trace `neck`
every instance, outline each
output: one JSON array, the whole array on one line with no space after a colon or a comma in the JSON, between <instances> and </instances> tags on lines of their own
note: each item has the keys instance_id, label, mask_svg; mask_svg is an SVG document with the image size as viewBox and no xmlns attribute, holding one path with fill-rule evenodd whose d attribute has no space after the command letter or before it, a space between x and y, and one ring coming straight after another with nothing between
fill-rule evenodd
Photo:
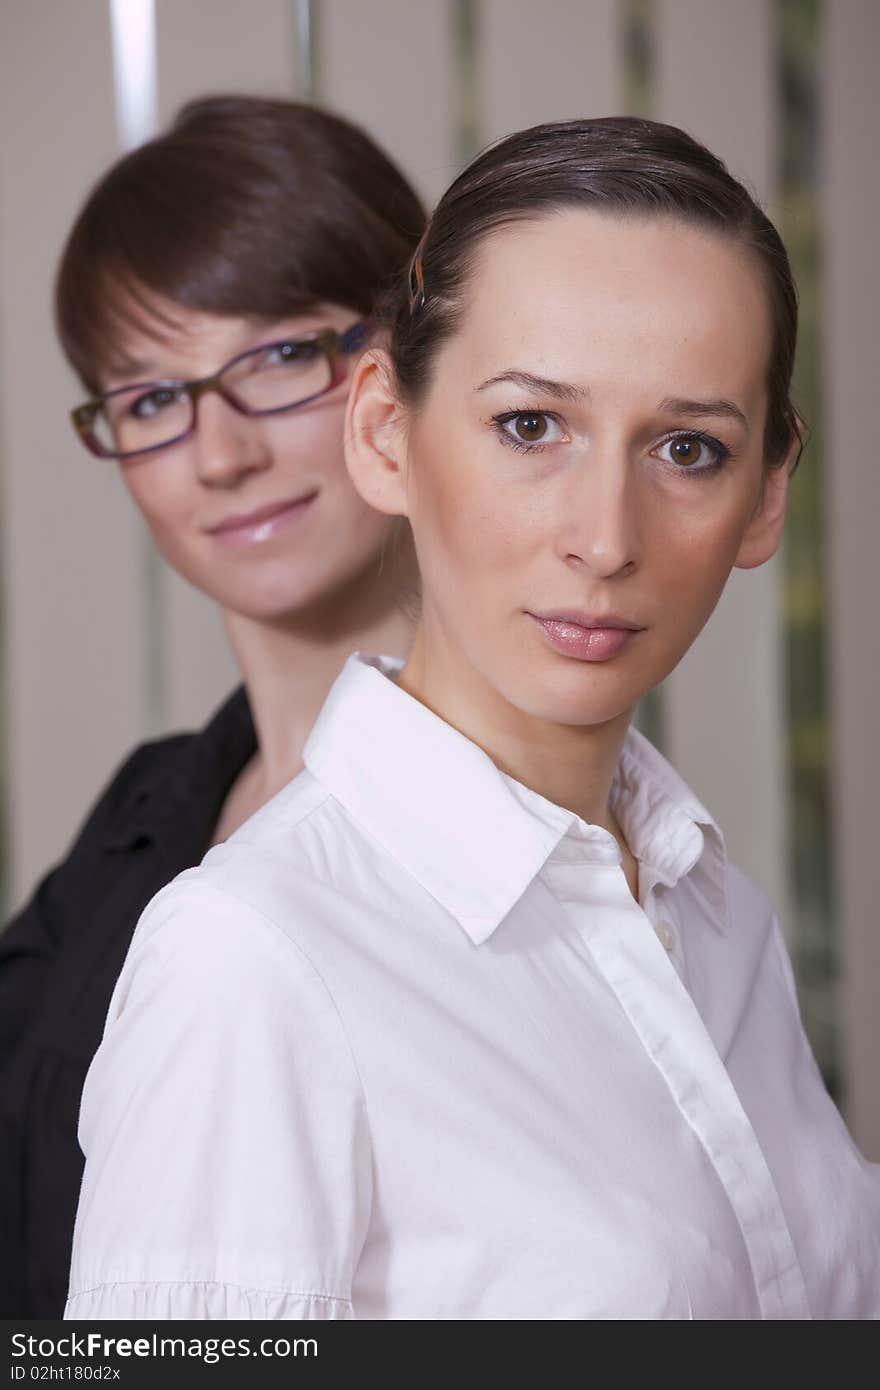
<instances>
[{"instance_id":1,"label":"neck","mask_svg":"<svg viewBox=\"0 0 880 1390\"><path fill-rule=\"evenodd\" d=\"M579 815L586 822L606 828L626 848L621 829L609 807L609 795L620 751L633 713L628 710L603 723L585 726L557 723L534 717L514 706L473 667L451 651L439 633L427 635L422 621L416 632L408 660L397 683L483 749L502 771L554 803Z\"/></svg>"},{"instance_id":2,"label":"neck","mask_svg":"<svg viewBox=\"0 0 880 1390\"><path fill-rule=\"evenodd\" d=\"M367 573L358 575L318 603L277 620L259 620L226 609L223 613L228 636L246 687L257 734L258 752L254 772L261 800L267 800L302 769L302 749L331 686L352 651L404 657L412 640L413 620L406 611L405 595L415 573L407 556L396 564L386 565L377 574L375 561Z\"/></svg>"}]
</instances>

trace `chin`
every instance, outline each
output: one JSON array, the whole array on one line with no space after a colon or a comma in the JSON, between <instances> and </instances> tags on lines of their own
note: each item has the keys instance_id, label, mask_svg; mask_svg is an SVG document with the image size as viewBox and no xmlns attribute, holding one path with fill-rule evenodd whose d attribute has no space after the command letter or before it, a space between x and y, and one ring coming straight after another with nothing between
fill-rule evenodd
<instances>
[{"instance_id":1,"label":"chin","mask_svg":"<svg viewBox=\"0 0 880 1390\"><path fill-rule=\"evenodd\" d=\"M622 691L615 696L609 692L604 698L568 696L557 692L546 692L542 697L538 696L526 706L520 705L529 715L544 722L572 727L586 727L603 725L630 715L637 701L627 698Z\"/></svg>"},{"instance_id":2,"label":"chin","mask_svg":"<svg viewBox=\"0 0 880 1390\"><path fill-rule=\"evenodd\" d=\"M580 663L570 662L572 669L567 670L555 664L520 672L498 687L509 702L531 718L544 722L579 727L605 724L630 714L648 687L634 680L632 673L612 668L613 662L597 664L587 669Z\"/></svg>"},{"instance_id":3,"label":"chin","mask_svg":"<svg viewBox=\"0 0 880 1390\"><path fill-rule=\"evenodd\" d=\"M314 565L305 570L295 563L272 565L264 574L254 573L246 577L237 575L237 582L231 583L228 575L223 585L203 586L224 608L256 621L278 622L301 615L326 611L325 605L351 606L352 585L364 580L366 570L372 575L371 565L375 560L375 571L379 570L378 557L371 556L367 566L362 564L339 566L317 573Z\"/></svg>"},{"instance_id":4,"label":"chin","mask_svg":"<svg viewBox=\"0 0 880 1390\"><path fill-rule=\"evenodd\" d=\"M295 587L288 584L286 589L273 589L267 592L254 591L225 593L217 599L225 609L252 620L267 623L279 623L305 613L321 604L336 587L331 583L326 586L317 586L313 583Z\"/></svg>"},{"instance_id":5,"label":"chin","mask_svg":"<svg viewBox=\"0 0 880 1390\"><path fill-rule=\"evenodd\" d=\"M182 577L225 610L253 620L268 622L283 620L313 605L334 588L334 576L323 575L316 579L314 572L298 576L295 565L269 567L261 574L253 569L250 574L221 573L178 569Z\"/></svg>"}]
</instances>

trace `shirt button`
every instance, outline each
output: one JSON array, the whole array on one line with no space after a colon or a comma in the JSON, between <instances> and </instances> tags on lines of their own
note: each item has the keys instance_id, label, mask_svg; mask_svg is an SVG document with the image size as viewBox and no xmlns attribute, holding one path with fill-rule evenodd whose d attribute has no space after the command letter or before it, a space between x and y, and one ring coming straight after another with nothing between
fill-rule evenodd
<instances>
[{"instance_id":1,"label":"shirt button","mask_svg":"<svg viewBox=\"0 0 880 1390\"><path fill-rule=\"evenodd\" d=\"M676 942L676 935L675 930L671 923L662 920L655 925L655 931L658 938L665 949L670 952L674 949Z\"/></svg>"}]
</instances>

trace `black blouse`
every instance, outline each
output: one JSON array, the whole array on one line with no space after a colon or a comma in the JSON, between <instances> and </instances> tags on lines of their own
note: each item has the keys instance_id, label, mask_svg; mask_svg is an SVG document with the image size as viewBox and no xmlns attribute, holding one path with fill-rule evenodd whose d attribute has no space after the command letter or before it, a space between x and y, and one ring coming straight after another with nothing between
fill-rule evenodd
<instances>
[{"instance_id":1,"label":"black blouse","mask_svg":"<svg viewBox=\"0 0 880 1390\"><path fill-rule=\"evenodd\" d=\"M67 858L42 881L31 900L0 937L0 1317L61 1318L66 1299L74 1222L84 1161L77 1142L78 1111L86 1072L101 1038L110 997L140 915L149 900L179 872L199 862L209 846L227 791L256 748L255 731L244 689L237 690L201 733L177 735L139 746L114 777L86 821Z\"/></svg>"}]
</instances>

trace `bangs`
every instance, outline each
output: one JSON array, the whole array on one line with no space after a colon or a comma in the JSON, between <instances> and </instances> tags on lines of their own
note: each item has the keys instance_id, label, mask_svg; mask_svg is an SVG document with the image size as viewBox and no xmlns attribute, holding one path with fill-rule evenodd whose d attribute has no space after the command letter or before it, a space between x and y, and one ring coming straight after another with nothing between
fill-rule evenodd
<instances>
[{"instance_id":1,"label":"bangs","mask_svg":"<svg viewBox=\"0 0 880 1390\"><path fill-rule=\"evenodd\" d=\"M78 303L69 304L70 322L76 326L72 333L64 331L59 308L59 331L66 354L83 382L93 394L100 393L109 379L141 374L142 364L136 356L126 350L133 340L142 337L162 343L169 340L179 328L179 322L165 309L162 297L147 292L141 283L118 267L105 267L89 286L89 294Z\"/></svg>"},{"instance_id":2,"label":"bangs","mask_svg":"<svg viewBox=\"0 0 880 1390\"><path fill-rule=\"evenodd\" d=\"M404 266L425 224L422 206L400 173L364 133L339 118L305 105L246 98L209 98L187 107L168 133L125 156L94 189L74 225L61 262L56 288L56 324L64 351L86 388L97 394L108 377L133 371L132 341L144 337L161 342L180 329L175 308L269 322L297 315L328 302L368 315Z\"/></svg>"},{"instance_id":3,"label":"bangs","mask_svg":"<svg viewBox=\"0 0 880 1390\"><path fill-rule=\"evenodd\" d=\"M131 340L143 337L162 343L181 329L174 308L223 315L273 319L312 308L316 300L303 283L288 242L283 248L266 244L279 238L258 234L252 207L236 206L228 191L211 180L208 187L194 187L190 176L185 199L174 195L184 184L166 168L161 183L140 179L137 189L113 188L86 210L72 237L58 280L56 300L57 329L67 356L87 388L96 393L108 376L129 374L138 364L130 354Z\"/></svg>"}]
</instances>

